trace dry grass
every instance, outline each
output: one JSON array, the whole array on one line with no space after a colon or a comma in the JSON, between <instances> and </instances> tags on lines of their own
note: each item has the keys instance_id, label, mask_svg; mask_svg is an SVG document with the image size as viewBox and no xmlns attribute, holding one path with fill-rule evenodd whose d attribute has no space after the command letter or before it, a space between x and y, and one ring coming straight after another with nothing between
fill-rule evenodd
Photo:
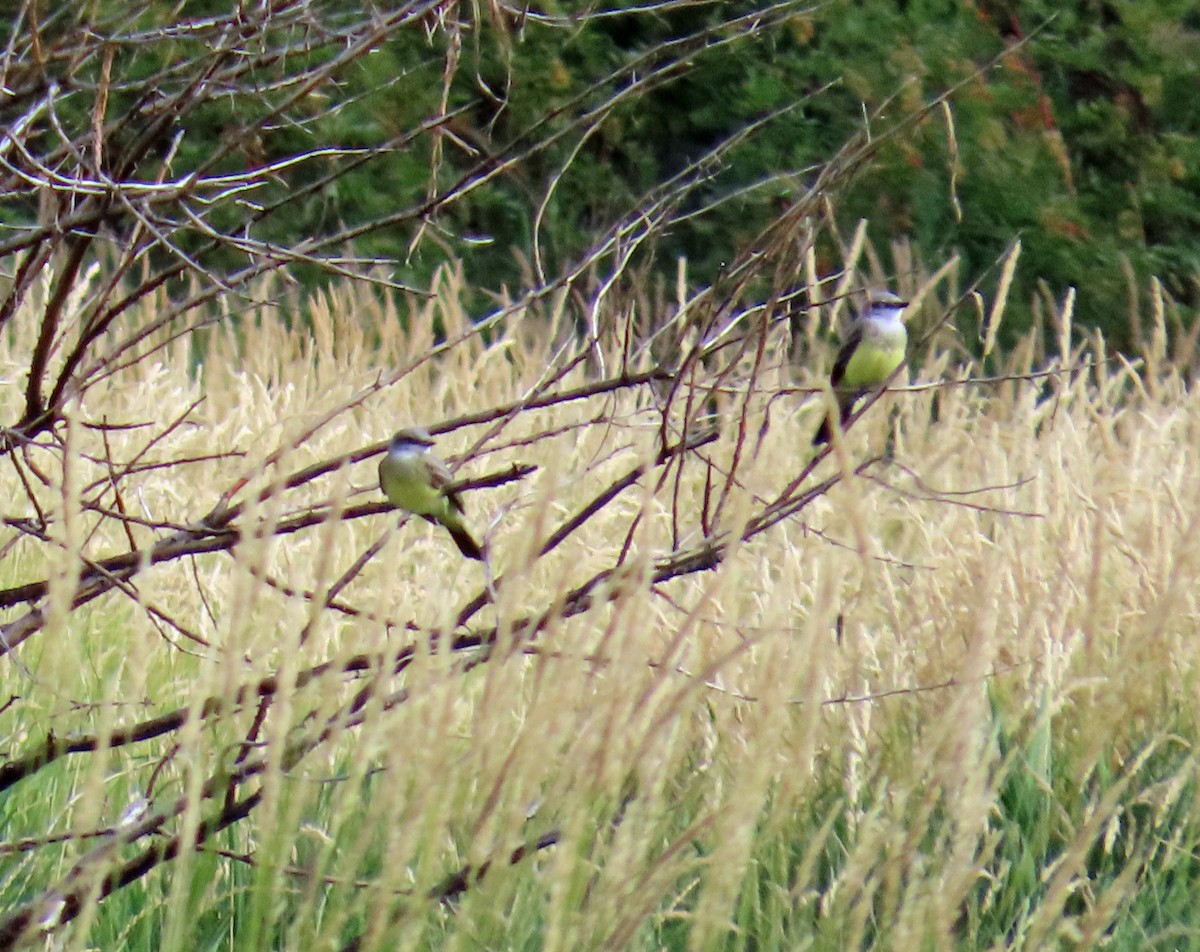
<instances>
[{"instance_id":1,"label":"dry grass","mask_svg":"<svg viewBox=\"0 0 1200 952\"><path fill-rule=\"evenodd\" d=\"M432 302L407 309L347 289L311 304L311 330L267 312L235 333L211 330L199 367L184 341L156 352L77 403L66 446L31 447L5 468L6 517L29 520L42 507L48 542L9 524L0 585L50 579L49 596L6 609L7 632L32 610L43 614L7 669L0 728L12 763L70 735L119 736L115 750L69 754L9 779L0 883L8 908L59 936L57 948L1037 948L1159 933L1137 904L1195 848L1193 752L1199 650L1200 398L1165 358L1143 372L1082 346L1058 359L1078 372L977 383L978 369L952 370L942 346L928 347L911 391L876 404L799 489L842 475L794 516L729 548L712 568L652 582L674 551L701 551L718 496L729 490L715 528L737 538L805 468L820 409L812 370L790 366L785 328L770 332L760 368L725 381L718 439L659 466L663 418L650 387L632 386L452 428L438 444L472 479L532 463L533 474L466 494L470 514L491 545L496 598L447 639L456 617L487 584L440 531L378 511L374 455L286 489L288 474L377 444L403 423L437 424L530 398L555 364L563 315L530 311L431 356L433 317L451 337L470 328L450 280ZM90 560L148 547L205 517L225 491L242 509L236 547L147 566L109 594L72 608ZM11 419L34 322L25 314L1 345L3 412ZM556 529L639 463L649 469L549 553L536 553ZM167 814L149 836L111 833L141 796ZM97 902L100 877L149 855L151 870ZM178 709L190 712L162 734L136 741L118 732ZM201 825L250 794L252 810L220 834ZM327 590L378 540L384 546L326 607ZM335 513L293 533L275 533L290 518L326 505ZM819 335L798 342L809 369L829 366ZM115 494L103 482L131 460L168 465L123 477ZM582 363L553 385L562 392L595 379ZM893 458L853 471L890 441ZM182 845L169 864L152 853L166 841ZM571 593L607 571L578 603Z\"/></svg>"}]
</instances>

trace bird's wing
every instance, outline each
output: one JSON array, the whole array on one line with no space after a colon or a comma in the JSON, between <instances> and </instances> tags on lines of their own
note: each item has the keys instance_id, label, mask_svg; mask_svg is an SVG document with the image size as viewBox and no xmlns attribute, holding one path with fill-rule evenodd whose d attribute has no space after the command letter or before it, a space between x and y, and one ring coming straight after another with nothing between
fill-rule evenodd
<instances>
[{"instance_id":1,"label":"bird's wing","mask_svg":"<svg viewBox=\"0 0 1200 952\"><path fill-rule=\"evenodd\" d=\"M451 507L460 514L464 513L464 507L458 492L444 492L446 486L453 482L453 475L444 461L437 457L430 455L426 459L430 475L431 483L439 492L443 492Z\"/></svg>"},{"instance_id":2,"label":"bird's wing","mask_svg":"<svg viewBox=\"0 0 1200 952\"><path fill-rule=\"evenodd\" d=\"M843 378L848 365L855 351L863 339L863 324L862 320L856 320L853 325L842 347L837 356L831 372L830 381L831 386L835 389L839 387Z\"/></svg>"}]
</instances>

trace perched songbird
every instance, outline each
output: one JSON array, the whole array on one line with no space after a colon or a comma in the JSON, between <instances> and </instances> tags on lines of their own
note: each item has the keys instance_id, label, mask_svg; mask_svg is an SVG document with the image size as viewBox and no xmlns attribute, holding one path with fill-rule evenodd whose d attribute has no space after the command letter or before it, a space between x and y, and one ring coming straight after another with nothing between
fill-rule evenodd
<instances>
[{"instance_id":1,"label":"perched songbird","mask_svg":"<svg viewBox=\"0 0 1200 952\"><path fill-rule=\"evenodd\" d=\"M837 400L840 424L844 426L859 398L882 385L902 363L906 354L907 334L904 323L904 314L907 303L888 290L870 291L866 311L853 322L831 372L830 383ZM812 445L821 445L831 440L832 420L827 416L814 436Z\"/></svg>"},{"instance_id":2,"label":"perched songbird","mask_svg":"<svg viewBox=\"0 0 1200 952\"><path fill-rule=\"evenodd\" d=\"M431 452L434 439L425 429L410 426L397 432L379 466L380 486L390 502L399 507L445 527L464 557L484 561L483 551L463 520L464 508L458 493L447 493L445 488L453 478L445 462Z\"/></svg>"}]
</instances>

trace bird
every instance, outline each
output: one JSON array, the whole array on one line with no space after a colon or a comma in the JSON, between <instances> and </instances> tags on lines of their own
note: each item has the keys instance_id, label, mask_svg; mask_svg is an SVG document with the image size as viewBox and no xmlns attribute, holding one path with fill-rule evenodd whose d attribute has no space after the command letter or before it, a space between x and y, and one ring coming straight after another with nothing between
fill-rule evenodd
<instances>
[{"instance_id":1,"label":"bird","mask_svg":"<svg viewBox=\"0 0 1200 952\"><path fill-rule=\"evenodd\" d=\"M837 401L840 426L844 426L851 415L855 404L860 398L883 384L903 362L906 353L907 337L904 321L907 302L888 290L869 291L867 309L852 324L834 363L829 381ZM833 425L831 415L825 418L813 437L812 444L817 447L831 440Z\"/></svg>"},{"instance_id":2,"label":"bird","mask_svg":"<svg viewBox=\"0 0 1200 952\"><path fill-rule=\"evenodd\" d=\"M457 492L446 492L453 477L445 462L432 452L433 438L424 428L414 426L401 429L393 436L386 454L379 464L379 480L382 491L393 505L446 528L464 557L480 561L485 561L483 548L466 525L462 500Z\"/></svg>"}]
</instances>

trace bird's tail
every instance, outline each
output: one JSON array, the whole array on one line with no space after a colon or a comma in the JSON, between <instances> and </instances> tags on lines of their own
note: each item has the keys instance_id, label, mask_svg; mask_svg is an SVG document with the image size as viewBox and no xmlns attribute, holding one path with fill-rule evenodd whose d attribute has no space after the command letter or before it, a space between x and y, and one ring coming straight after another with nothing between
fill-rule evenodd
<instances>
[{"instance_id":1,"label":"bird's tail","mask_svg":"<svg viewBox=\"0 0 1200 952\"><path fill-rule=\"evenodd\" d=\"M450 534L462 555L467 558L485 562L483 548L463 523L457 520L444 520L443 524Z\"/></svg>"},{"instance_id":2,"label":"bird's tail","mask_svg":"<svg viewBox=\"0 0 1200 952\"><path fill-rule=\"evenodd\" d=\"M827 416L822 419L821 424L814 435L812 442L812 446L820 446L829 442L832 436L831 416Z\"/></svg>"},{"instance_id":3,"label":"bird's tail","mask_svg":"<svg viewBox=\"0 0 1200 952\"><path fill-rule=\"evenodd\" d=\"M833 426L831 414L824 416L821 424L814 435L812 442L812 446L820 446L827 443L831 440ZM856 398L844 399L839 394L838 401L839 423L843 429L852 413Z\"/></svg>"}]
</instances>

